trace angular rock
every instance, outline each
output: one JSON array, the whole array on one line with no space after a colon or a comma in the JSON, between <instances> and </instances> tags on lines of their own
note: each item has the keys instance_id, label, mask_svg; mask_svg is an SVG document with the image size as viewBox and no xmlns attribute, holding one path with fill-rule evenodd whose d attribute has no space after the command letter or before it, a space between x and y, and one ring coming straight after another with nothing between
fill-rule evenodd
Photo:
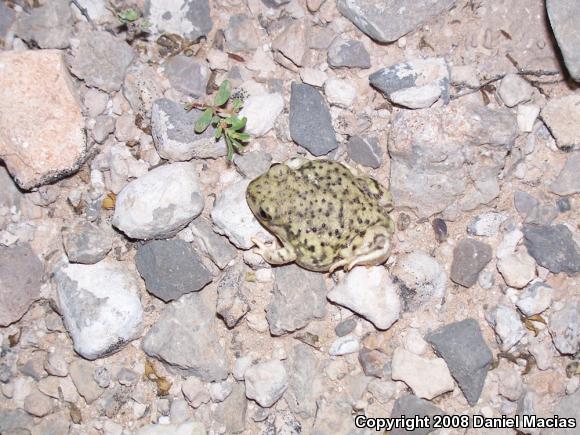
<instances>
[{"instance_id":1,"label":"angular rock","mask_svg":"<svg viewBox=\"0 0 580 435\"><path fill-rule=\"evenodd\" d=\"M363 371L366 376L373 376L379 378L385 377L385 371L388 371L389 363L387 355L378 350L373 350L363 347L359 352L358 359Z\"/></svg>"},{"instance_id":2,"label":"angular rock","mask_svg":"<svg viewBox=\"0 0 580 435\"><path fill-rule=\"evenodd\" d=\"M112 232L99 227L95 224L84 221L78 221L71 226L63 229L63 245L67 254L70 263L94 264L102 260L112 248L113 238Z\"/></svg>"},{"instance_id":3,"label":"angular rock","mask_svg":"<svg viewBox=\"0 0 580 435\"><path fill-rule=\"evenodd\" d=\"M429 107L440 98L446 103L449 101L449 91L450 75L448 66L444 58L431 58L429 59L418 59L394 65L387 68L382 68L369 76L370 84L379 90L393 103L412 109L416 109Z\"/></svg>"},{"instance_id":4,"label":"angular rock","mask_svg":"<svg viewBox=\"0 0 580 435\"><path fill-rule=\"evenodd\" d=\"M217 285L217 291L218 297L216 311L223 318L228 328L233 328L250 309L247 299L241 290L244 280L244 269L237 264L227 269Z\"/></svg>"},{"instance_id":5,"label":"angular rock","mask_svg":"<svg viewBox=\"0 0 580 435\"><path fill-rule=\"evenodd\" d=\"M519 129L523 132L529 133L533 131L533 128L537 118L540 113L540 108L538 105L531 103L517 105L517 121Z\"/></svg>"},{"instance_id":6,"label":"angular rock","mask_svg":"<svg viewBox=\"0 0 580 435\"><path fill-rule=\"evenodd\" d=\"M522 324L519 314L511 307L504 305L498 305L485 313L486 319L495 330L497 341L502 351L508 351L522 339L526 334L526 330Z\"/></svg>"},{"instance_id":7,"label":"angular rock","mask_svg":"<svg viewBox=\"0 0 580 435\"><path fill-rule=\"evenodd\" d=\"M190 244L181 240L154 240L140 246L135 257L135 262L138 270L144 280L148 291L165 302L177 299L183 295L193 291L199 291L212 280L212 275L203 264L200 257L193 250Z\"/></svg>"},{"instance_id":8,"label":"angular rock","mask_svg":"<svg viewBox=\"0 0 580 435\"><path fill-rule=\"evenodd\" d=\"M259 38L256 29L256 24L249 16L242 14L236 14L229 17L229 22L224 31L224 34L227 45L228 51L236 53L236 52L253 51L258 48Z\"/></svg>"},{"instance_id":9,"label":"angular rock","mask_svg":"<svg viewBox=\"0 0 580 435\"><path fill-rule=\"evenodd\" d=\"M529 101L531 99L534 88L523 78L520 75L511 73L506 75L501 81L498 89L498 93L505 105L509 107L513 107L523 102Z\"/></svg>"},{"instance_id":10,"label":"angular rock","mask_svg":"<svg viewBox=\"0 0 580 435\"><path fill-rule=\"evenodd\" d=\"M264 173L270 168L272 161L272 155L268 153L260 151L252 151L240 155L238 154L234 156L234 163L238 171L247 178L253 179Z\"/></svg>"},{"instance_id":11,"label":"angular rock","mask_svg":"<svg viewBox=\"0 0 580 435\"><path fill-rule=\"evenodd\" d=\"M70 264L59 267L55 273L54 277L60 310L66 327L73 341L75 350L84 357L91 360L117 352L129 342L141 335L143 311L139 297L138 278L121 263L105 260L93 265Z\"/></svg>"},{"instance_id":12,"label":"angular rock","mask_svg":"<svg viewBox=\"0 0 580 435\"><path fill-rule=\"evenodd\" d=\"M282 335L305 327L311 320L324 317L326 313L326 302L325 298L326 288L322 274L311 272L292 264L275 268L275 284L272 299L266 310L266 315L272 335Z\"/></svg>"},{"instance_id":13,"label":"angular rock","mask_svg":"<svg viewBox=\"0 0 580 435\"><path fill-rule=\"evenodd\" d=\"M416 0L410 8L406 0L391 0L387 1L369 0L338 0L337 4L338 10L363 32L378 42L386 43L395 41L406 34L415 30L423 23L429 19L440 14L455 4L455 0Z\"/></svg>"},{"instance_id":14,"label":"angular rock","mask_svg":"<svg viewBox=\"0 0 580 435\"><path fill-rule=\"evenodd\" d=\"M397 418L403 416L418 416L421 418L427 416L442 415L446 415L441 409L435 406L429 401L421 399L414 395L410 394L399 398L395 401L390 417L393 418ZM416 428L411 432L415 435L425 435L434 430L430 425L424 428ZM388 432L392 435L404 435L409 433L404 427L402 428L396 428Z\"/></svg>"},{"instance_id":15,"label":"angular rock","mask_svg":"<svg viewBox=\"0 0 580 435\"><path fill-rule=\"evenodd\" d=\"M358 93L356 87L346 80L342 80L337 78L331 77L324 82L324 90L327 100L331 105L346 108L350 108L355 102Z\"/></svg>"},{"instance_id":16,"label":"angular rock","mask_svg":"<svg viewBox=\"0 0 580 435\"><path fill-rule=\"evenodd\" d=\"M493 356L482 335L481 330L476 320L472 319L467 319L446 325L428 334L426 339L434 348L435 352L445 360L451 374L462 391L468 402L472 406L476 404L481 394L489 368L493 361Z\"/></svg>"},{"instance_id":17,"label":"angular rock","mask_svg":"<svg viewBox=\"0 0 580 435\"><path fill-rule=\"evenodd\" d=\"M570 419L567 421L580 421L580 390L577 390L576 392L568 396L563 397L556 406L553 412L554 414L563 419ZM542 435L573 435L577 430L577 423L575 428L568 427L567 429L563 428L549 428L542 430Z\"/></svg>"},{"instance_id":18,"label":"angular rock","mask_svg":"<svg viewBox=\"0 0 580 435\"><path fill-rule=\"evenodd\" d=\"M146 64L140 62L132 65L127 70L122 90L124 95L134 112L145 119L150 119L153 103L158 99L163 98L164 86L162 83L163 78L154 68Z\"/></svg>"},{"instance_id":19,"label":"angular rock","mask_svg":"<svg viewBox=\"0 0 580 435\"><path fill-rule=\"evenodd\" d=\"M347 151L350 158L357 163L376 169L381 166L383 159L383 151L379 144L378 138L374 137L351 136L347 143Z\"/></svg>"},{"instance_id":20,"label":"angular rock","mask_svg":"<svg viewBox=\"0 0 580 435\"><path fill-rule=\"evenodd\" d=\"M299 145L305 148L315 156L319 156L327 154L338 147L338 143L336 139L329 110L320 93L313 87L308 85L300 84L294 82L291 86L291 92L289 122L290 134L293 140Z\"/></svg>"},{"instance_id":21,"label":"angular rock","mask_svg":"<svg viewBox=\"0 0 580 435\"><path fill-rule=\"evenodd\" d=\"M396 287L386 269L382 267L363 268L359 267L354 269L346 275L344 279L336 285L334 289L329 292L327 296L330 301L345 307L369 320L377 329L386 330L400 317L400 302Z\"/></svg>"},{"instance_id":22,"label":"angular rock","mask_svg":"<svg viewBox=\"0 0 580 435\"><path fill-rule=\"evenodd\" d=\"M53 407L52 400L47 396L36 389L32 389L34 390L25 398L24 405L24 409L30 414L37 417L42 417L48 414L52 411Z\"/></svg>"},{"instance_id":23,"label":"angular rock","mask_svg":"<svg viewBox=\"0 0 580 435\"><path fill-rule=\"evenodd\" d=\"M218 404L215 415L216 420L224 424L226 428L226 433L236 434L244 431L246 423L246 414L248 401L246 400L245 389L243 383L235 383L231 393L224 401Z\"/></svg>"},{"instance_id":24,"label":"angular rock","mask_svg":"<svg viewBox=\"0 0 580 435\"><path fill-rule=\"evenodd\" d=\"M568 157L563 168L556 179L550 186L550 190L555 193L562 196L567 195L572 195L580 192L580 152L576 152Z\"/></svg>"},{"instance_id":25,"label":"angular rock","mask_svg":"<svg viewBox=\"0 0 580 435\"><path fill-rule=\"evenodd\" d=\"M550 99L541 112L541 116L555 139L558 148L566 150L580 149L580 95L572 94L561 97Z\"/></svg>"},{"instance_id":26,"label":"angular rock","mask_svg":"<svg viewBox=\"0 0 580 435\"><path fill-rule=\"evenodd\" d=\"M9 8L6 3L0 1L0 47L2 47L5 39L8 33L11 29L14 23L16 14L13 9Z\"/></svg>"},{"instance_id":27,"label":"angular rock","mask_svg":"<svg viewBox=\"0 0 580 435\"><path fill-rule=\"evenodd\" d=\"M258 95L248 97L245 101L242 109L239 114L240 117L247 117L247 122L244 131L256 137L264 136L267 133L274 127L276 120L284 108L284 100L281 94L275 93L270 94Z\"/></svg>"},{"instance_id":28,"label":"angular rock","mask_svg":"<svg viewBox=\"0 0 580 435\"><path fill-rule=\"evenodd\" d=\"M266 362L256 364L248 368L245 373L246 396L251 399L255 400L262 407L268 408L275 404L282 396L288 387L288 379L286 371L283 364L279 361L275 360L271 360Z\"/></svg>"},{"instance_id":29,"label":"angular rock","mask_svg":"<svg viewBox=\"0 0 580 435\"><path fill-rule=\"evenodd\" d=\"M168 304L161 314L159 318L143 339L142 344L143 350L150 356L160 359L182 373L187 376L196 376L205 382L220 381L228 377L228 359L219 341L216 328L215 310L209 308L199 293L190 293ZM183 343L195 343L195 346L183 346Z\"/></svg>"},{"instance_id":30,"label":"angular rock","mask_svg":"<svg viewBox=\"0 0 580 435\"><path fill-rule=\"evenodd\" d=\"M211 31L213 24L210 14L210 6L208 0L179 0L169 2L165 0L145 0L145 16L152 25L153 30L158 33L162 33L177 34L189 40L196 41L201 37L206 35Z\"/></svg>"},{"instance_id":31,"label":"angular rock","mask_svg":"<svg viewBox=\"0 0 580 435\"><path fill-rule=\"evenodd\" d=\"M514 288L524 288L536 275L536 264L533 258L523 249L518 249L516 252L499 258L497 263L497 267L507 285Z\"/></svg>"},{"instance_id":32,"label":"angular rock","mask_svg":"<svg viewBox=\"0 0 580 435\"><path fill-rule=\"evenodd\" d=\"M62 49L66 48L70 45L69 41L73 28L73 23L71 10L68 1L64 0L51 0L51 1L39 7L31 9L30 14L21 16L16 25L15 32L16 36L28 42L32 42L42 49Z\"/></svg>"},{"instance_id":33,"label":"angular rock","mask_svg":"<svg viewBox=\"0 0 580 435\"><path fill-rule=\"evenodd\" d=\"M564 308L552 314L548 324L554 345L560 353L573 355L580 350L580 300L571 300Z\"/></svg>"},{"instance_id":34,"label":"angular rock","mask_svg":"<svg viewBox=\"0 0 580 435\"><path fill-rule=\"evenodd\" d=\"M94 367L90 362L80 359L75 359L70 366L70 376L79 394L84 398L86 403L90 404L100 397L105 390L97 384L93 377Z\"/></svg>"},{"instance_id":35,"label":"angular rock","mask_svg":"<svg viewBox=\"0 0 580 435\"><path fill-rule=\"evenodd\" d=\"M461 240L454 249L450 277L452 281L463 286L468 288L472 286L476 283L479 274L492 258L492 250L490 245L473 239L466 238Z\"/></svg>"},{"instance_id":36,"label":"angular rock","mask_svg":"<svg viewBox=\"0 0 580 435\"><path fill-rule=\"evenodd\" d=\"M23 410L19 408L17 409L10 409L3 407L0 411L0 433L7 434L14 434L18 435L23 434L28 434L33 425L33 417Z\"/></svg>"},{"instance_id":37,"label":"angular rock","mask_svg":"<svg viewBox=\"0 0 580 435\"><path fill-rule=\"evenodd\" d=\"M67 72L61 52L57 50L31 50L29 51L8 51L0 52L0 138L0 157L16 182L22 189L28 189L60 179L76 171L85 157L86 149L85 124L70 77ZM46 101L50 101L51 110L46 110Z\"/></svg>"},{"instance_id":38,"label":"angular rock","mask_svg":"<svg viewBox=\"0 0 580 435\"><path fill-rule=\"evenodd\" d=\"M121 88L127 69L133 60L135 54L132 48L124 41L105 31L81 32L78 46L73 51L73 55L70 61L71 71L74 75L83 80L89 86L93 86L107 92L117 91Z\"/></svg>"},{"instance_id":39,"label":"angular rock","mask_svg":"<svg viewBox=\"0 0 580 435\"><path fill-rule=\"evenodd\" d=\"M531 316L542 313L544 311L549 308L552 302L553 289L545 283L540 281L536 281L531 284L521 292L516 303L516 305L525 316Z\"/></svg>"},{"instance_id":40,"label":"angular rock","mask_svg":"<svg viewBox=\"0 0 580 435\"><path fill-rule=\"evenodd\" d=\"M573 0L546 0L546 6L550 23L568 71L570 75L575 81L580 82L580 33L578 30L578 23L580 20L580 4Z\"/></svg>"},{"instance_id":41,"label":"angular rock","mask_svg":"<svg viewBox=\"0 0 580 435\"><path fill-rule=\"evenodd\" d=\"M236 256L237 252L235 248L229 243L225 237L219 235L213 231L210 221L203 217L198 217L192 221L189 227L193 234L194 240L193 242L199 250L208 255L210 258L220 269L224 269Z\"/></svg>"},{"instance_id":42,"label":"angular rock","mask_svg":"<svg viewBox=\"0 0 580 435\"><path fill-rule=\"evenodd\" d=\"M529 194L523 191L516 190L514 194L514 205L519 214L524 218L531 213L533 209L537 207L539 203L539 201Z\"/></svg>"},{"instance_id":43,"label":"angular rock","mask_svg":"<svg viewBox=\"0 0 580 435\"><path fill-rule=\"evenodd\" d=\"M141 427L135 431L135 435L206 435L207 433L205 427L202 423L194 421L185 421L187 422L172 424L148 424Z\"/></svg>"},{"instance_id":44,"label":"angular rock","mask_svg":"<svg viewBox=\"0 0 580 435\"><path fill-rule=\"evenodd\" d=\"M499 231L501 225L507 218L507 216L501 213L495 212L488 212L477 215L468 225L467 232L471 235L489 237L495 236Z\"/></svg>"},{"instance_id":45,"label":"angular rock","mask_svg":"<svg viewBox=\"0 0 580 435\"><path fill-rule=\"evenodd\" d=\"M307 23L303 20L292 20L280 34L276 37L272 43L272 48L279 54L278 62L289 69L297 68L294 66L302 66L304 62L304 58L307 50Z\"/></svg>"},{"instance_id":46,"label":"angular rock","mask_svg":"<svg viewBox=\"0 0 580 435\"><path fill-rule=\"evenodd\" d=\"M200 188L195 170L191 164L183 162L178 162L158 167L128 184L117 196L114 216L112 221L113 225L130 237L139 239L166 238L174 235L200 214L204 206L204 201Z\"/></svg>"},{"instance_id":47,"label":"angular rock","mask_svg":"<svg viewBox=\"0 0 580 435\"><path fill-rule=\"evenodd\" d=\"M363 43L356 40L348 39L341 35L334 39L334 40L328 49L328 64L333 68L340 68L344 67L349 68L356 68L367 69L371 67L370 56Z\"/></svg>"},{"instance_id":48,"label":"angular rock","mask_svg":"<svg viewBox=\"0 0 580 435\"><path fill-rule=\"evenodd\" d=\"M40 290L43 278L44 269L42 263L38 258L29 245L14 245L10 247L0 246L0 326L7 326L19 320L26 312L32 303L40 297Z\"/></svg>"},{"instance_id":49,"label":"angular rock","mask_svg":"<svg viewBox=\"0 0 580 435\"><path fill-rule=\"evenodd\" d=\"M288 371L289 375L288 384L288 388L285 394L285 399L291 411L303 418L311 418L315 416L317 411L317 402L323 393L324 379L322 375L322 369L312 348L304 344L300 343L293 346L290 354Z\"/></svg>"},{"instance_id":50,"label":"angular rock","mask_svg":"<svg viewBox=\"0 0 580 435\"><path fill-rule=\"evenodd\" d=\"M197 59L192 57L188 57L184 55L176 55L167 60L164 65L164 75L167 77L173 88L182 93L191 97L198 98L206 94L206 87L209 79L210 71L206 62Z\"/></svg>"},{"instance_id":51,"label":"angular rock","mask_svg":"<svg viewBox=\"0 0 580 435\"><path fill-rule=\"evenodd\" d=\"M564 225L525 225L523 231L525 239L524 243L530 255L535 259L538 264L554 273L558 273L563 272L569 275L573 275L580 272L580 248L574 240L572 232Z\"/></svg>"}]
</instances>

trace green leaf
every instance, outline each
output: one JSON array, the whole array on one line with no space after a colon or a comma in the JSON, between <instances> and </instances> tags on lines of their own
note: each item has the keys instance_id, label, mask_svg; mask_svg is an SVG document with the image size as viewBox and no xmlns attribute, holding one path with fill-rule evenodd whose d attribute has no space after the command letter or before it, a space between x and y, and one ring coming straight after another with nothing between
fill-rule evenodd
<instances>
[{"instance_id":1,"label":"green leaf","mask_svg":"<svg viewBox=\"0 0 580 435\"><path fill-rule=\"evenodd\" d=\"M224 135L227 146L227 159L229 160L233 160L233 155L234 151L233 149L231 140L227 134L227 133Z\"/></svg>"},{"instance_id":2,"label":"green leaf","mask_svg":"<svg viewBox=\"0 0 580 435\"><path fill-rule=\"evenodd\" d=\"M126 9L118 14L118 18L123 22L132 22L136 21L139 17L139 13L133 9L128 8L130 9Z\"/></svg>"},{"instance_id":3,"label":"green leaf","mask_svg":"<svg viewBox=\"0 0 580 435\"><path fill-rule=\"evenodd\" d=\"M215 115L214 115L211 120L211 124L216 125L218 124L221 118L219 116Z\"/></svg>"},{"instance_id":4,"label":"green leaf","mask_svg":"<svg viewBox=\"0 0 580 435\"><path fill-rule=\"evenodd\" d=\"M239 99L234 99L232 102L232 109L235 111L237 111L242 108L243 104L243 101Z\"/></svg>"},{"instance_id":5,"label":"green leaf","mask_svg":"<svg viewBox=\"0 0 580 435\"><path fill-rule=\"evenodd\" d=\"M239 118L232 116L228 116L230 117L227 117L223 120L229 125L233 125L233 123Z\"/></svg>"},{"instance_id":6,"label":"green leaf","mask_svg":"<svg viewBox=\"0 0 580 435\"><path fill-rule=\"evenodd\" d=\"M216 140L219 140L223 132L223 128L220 126L218 126L215 132L214 136Z\"/></svg>"},{"instance_id":7,"label":"green leaf","mask_svg":"<svg viewBox=\"0 0 580 435\"><path fill-rule=\"evenodd\" d=\"M234 118L232 125L233 130L238 131L242 130L245 126L247 121L246 117L240 118L242 119L235 117L237 118Z\"/></svg>"},{"instance_id":8,"label":"green leaf","mask_svg":"<svg viewBox=\"0 0 580 435\"><path fill-rule=\"evenodd\" d=\"M248 133L238 133L238 137L237 137L240 141L245 142L249 141L251 137Z\"/></svg>"},{"instance_id":9,"label":"green leaf","mask_svg":"<svg viewBox=\"0 0 580 435\"><path fill-rule=\"evenodd\" d=\"M214 97L214 104L217 106L221 106L225 104L229 98L231 93L231 88L230 83L228 80L224 80L220 86L218 91Z\"/></svg>"},{"instance_id":10,"label":"green leaf","mask_svg":"<svg viewBox=\"0 0 580 435\"><path fill-rule=\"evenodd\" d=\"M211 108L207 108L201 115L197 120L194 127L194 131L199 134L204 132L210 124L212 120L213 115L213 111Z\"/></svg>"}]
</instances>

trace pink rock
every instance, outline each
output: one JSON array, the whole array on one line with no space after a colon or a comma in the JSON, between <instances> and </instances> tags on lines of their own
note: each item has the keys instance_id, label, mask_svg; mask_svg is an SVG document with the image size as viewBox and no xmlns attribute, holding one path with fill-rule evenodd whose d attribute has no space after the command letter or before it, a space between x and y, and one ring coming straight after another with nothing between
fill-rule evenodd
<instances>
[{"instance_id":1,"label":"pink rock","mask_svg":"<svg viewBox=\"0 0 580 435\"><path fill-rule=\"evenodd\" d=\"M10 173L21 188L30 189L62 178L78 170L86 152L86 138L84 130L84 121L74 88L64 62L62 54L59 50L33 50L21 52L8 51L0 53L0 158L3 159Z\"/></svg>"}]
</instances>

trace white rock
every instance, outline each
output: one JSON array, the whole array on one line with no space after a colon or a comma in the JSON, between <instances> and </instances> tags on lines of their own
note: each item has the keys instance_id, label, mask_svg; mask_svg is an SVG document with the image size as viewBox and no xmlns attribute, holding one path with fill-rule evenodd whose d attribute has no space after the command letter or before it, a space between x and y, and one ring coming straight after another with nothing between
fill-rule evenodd
<instances>
[{"instance_id":1,"label":"white rock","mask_svg":"<svg viewBox=\"0 0 580 435\"><path fill-rule=\"evenodd\" d=\"M496 254L497 258L500 259L506 256L513 254L519 242L523 237L523 233L519 230L516 229L505 234L502 240L498 246Z\"/></svg>"},{"instance_id":2,"label":"white rock","mask_svg":"<svg viewBox=\"0 0 580 435\"><path fill-rule=\"evenodd\" d=\"M520 248L514 253L500 258L497 263L497 267L508 286L516 288L524 288L536 275L536 265L535 261L527 252L524 248Z\"/></svg>"},{"instance_id":3,"label":"white rock","mask_svg":"<svg viewBox=\"0 0 580 435\"><path fill-rule=\"evenodd\" d=\"M328 77L327 73L318 69L310 68L307 67L300 70L300 76L303 82L303 83L318 87L322 87L327 79Z\"/></svg>"},{"instance_id":4,"label":"white rock","mask_svg":"<svg viewBox=\"0 0 580 435\"><path fill-rule=\"evenodd\" d=\"M192 376L186 379L182 385L182 391L188 403L194 408L199 408L202 404L207 403L211 400L210 395L204 383L197 378Z\"/></svg>"},{"instance_id":5,"label":"white rock","mask_svg":"<svg viewBox=\"0 0 580 435\"><path fill-rule=\"evenodd\" d=\"M404 348L417 355L420 355L426 352L429 346L427 342L424 340L422 335L419 330L413 328L409 329L403 340Z\"/></svg>"},{"instance_id":6,"label":"white rock","mask_svg":"<svg viewBox=\"0 0 580 435\"><path fill-rule=\"evenodd\" d=\"M523 386L521 376L518 370L512 367L508 368L501 367L496 374L499 380L499 393L503 396L512 401L517 401L523 393Z\"/></svg>"},{"instance_id":7,"label":"white rock","mask_svg":"<svg viewBox=\"0 0 580 435\"><path fill-rule=\"evenodd\" d=\"M439 85L433 84L419 87L415 87L404 89L391 93L390 98L393 103L412 109L418 109L430 107L441 97L441 89Z\"/></svg>"},{"instance_id":8,"label":"white rock","mask_svg":"<svg viewBox=\"0 0 580 435\"><path fill-rule=\"evenodd\" d=\"M252 358L249 356L242 356L244 357L237 358L234 365L233 372L232 372L235 379L239 381L243 380L245 372L252 364Z\"/></svg>"},{"instance_id":9,"label":"white rock","mask_svg":"<svg viewBox=\"0 0 580 435\"><path fill-rule=\"evenodd\" d=\"M549 327L555 347L563 354L575 354L580 349L580 300L570 300L564 308L552 314L549 320Z\"/></svg>"},{"instance_id":10,"label":"white rock","mask_svg":"<svg viewBox=\"0 0 580 435\"><path fill-rule=\"evenodd\" d=\"M336 106L347 108L351 107L356 100L357 92L357 88L345 80L334 78L329 78L324 85L325 94L329 103Z\"/></svg>"},{"instance_id":11,"label":"white rock","mask_svg":"<svg viewBox=\"0 0 580 435\"><path fill-rule=\"evenodd\" d=\"M535 104L530 103L528 104L522 104L518 105L517 112L517 121L520 131L525 132L532 132L535 122L540 112L540 107Z\"/></svg>"},{"instance_id":12,"label":"white rock","mask_svg":"<svg viewBox=\"0 0 580 435\"><path fill-rule=\"evenodd\" d=\"M538 369L543 370L547 370L553 367L554 363L554 358L558 355L549 337L549 334L545 334L544 336L532 337L528 348L531 354L534 358Z\"/></svg>"},{"instance_id":13,"label":"white rock","mask_svg":"<svg viewBox=\"0 0 580 435\"><path fill-rule=\"evenodd\" d=\"M225 71L229 69L228 66L229 59L228 54L223 51L214 48L210 48L207 54L207 60L211 70L223 70Z\"/></svg>"},{"instance_id":14,"label":"white rock","mask_svg":"<svg viewBox=\"0 0 580 435\"><path fill-rule=\"evenodd\" d=\"M217 402L222 402L232 393L233 389L233 385L228 382L214 382L209 384L209 390L212 401Z\"/></svg>"},{"instance_id":15,"label":"white rock","mask_svg":"<svg viewBox=\"0 0 580 435\"><path fill-rule=\"evenodd\" d=\"M529 316L541 313L551 306L552 300L553 289L541 281L536 281L530 285L520 294L516 305L524 315Z\"/></svg>"},{"instance_id":16,"label":"white rock","mask_svg":"<svg viewBox=\"0 0 580 435\"><path fill-rule=\"evenodd\" d=\"M504 214L496 212L487 212L479 215L473 220L469 223L467 229L469 234L480 236L484 236L488 237L495 236L498 232L501 225L507 218Z\"/></svg>"},{"instance_id":17,"label":"white rock","mask_svg":"<svg viewBox=\"0 0 580 435\"><path fill-rule=\"evenodd\" d=\"M501 81L499 86L498 93L505 105L509 107L513 107L520 103L528 101L531 99L533 92L533 87L523 78L516 74L507 74Z\"/></svg>"},{"instance_id":18,"label":"white rock","mask_svg":"<svg viewBox=\"0 0 580 435\"><path fill-rule=\"evenodd\" d=\"M359 340L355 337L351 335L340 337L334 340L329 349L329 354L334 356L338 356L345 355L358 352L360 349L360 345Z\"/></svg>"},{"instance_id":19,"label":"white rock","mask_svg":"<svg viewBox=\"0 0 580 435\"><path fill-rule=\"evenodd\" d=\"M115 211L112 224L131 238L145 239L170 237L174 235L200 214L204 206L204 201L194 167L190 163L180 162L158 167L128 184L117 196Z\"/></svg>"},{"instance_id":20,"label":"white rock","mask_svg":"<svg viewBox=\"0 0 580 435\"><path fill-rule=\"evenodd\" d=\"M248 368L245 373L246 396L250 399L255 400L261 407L269 408L281 398L288 386L288 380L286 371L283 364L279 361L273 360L254 365Z\"/></svg>"},{"instance_id":21,"label":"white rock","mask_svg":"<svg viewBox=\"0 0 580 435\"><path fill-rule=\"evenodd\" d=\"M450 75L451 83L455 85L461 86L465 86L471 88L477 88L481 85L477 76L477 72L476 68L472 65L458 65L450 67Z\"/></svg>"},{"instance_id":22,"label":"white rock","mask_svg":"<svg viewBox=\"0 0 580 435\"><path fill-rule=\"evenodd\" d=\"M378 329L386 330L399 318L400 310L400 302L396 286L383 266L369 268L358 267L349 272L341 282L327 295L328 299L357 313L371 321Z\"/></svg>"},{"instance_id":23,"label":"white rock","mask_svg":"<svg viewBox=\"0 0 580 435\"><path fill-rule=\"evenodd\" d=\"M138 277L123 264L107 260L92 265L70 264L60 267L55 274L54 280L56 285L59 305L65 325L72 338L75 350L86 359L94 359L120 350L125 344L141 335L143 311L139 297Z\"/></svg>"},{"instance_id":24,"label":"white rock","mask_svg":"<svg viewBox=\"0 0 580 435\"><path fill-rule=\"evenodd\" d=\"M239 114L240 117L247 117L247 122L245 132L257 137L263 136L273 128L276 120L284 108L284 101L282 96L276 92L271 94L259 95L251 96L245 100L244 105Z\"/></svg>"},{"instance_id":25,"label":"white rock","mask_svg":"<svg viewBox=\"0 0 580 435\"><path fill-rule=\"evenodd\" d=\"M455 385L445 361L441 358L428 359L420 357L402 348L397 348L393 354L392 365L392 379L403 381L412 389L414 394L422 398L431 399L454 389Z\"/></svg>"},{"instance_id":26,"label":"white rock","mask_svg":"<svg viewBox=\"0 0 580 435\"><path fill-rule=\"evenodd\" d=\"M491 310L485 313L486 319L495 330L497 340L501 350L506 352L510 349L522 339L526 335L526 331L522 324L520 317L516 311L510 307L504 305L500 305L495 307Z\"/></svg>"}]
</instances>

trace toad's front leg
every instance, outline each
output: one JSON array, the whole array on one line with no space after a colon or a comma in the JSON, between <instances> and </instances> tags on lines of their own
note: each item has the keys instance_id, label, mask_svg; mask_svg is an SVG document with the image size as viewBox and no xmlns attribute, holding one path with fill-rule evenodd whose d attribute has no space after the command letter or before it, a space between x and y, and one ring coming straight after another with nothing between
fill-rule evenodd
<instances>
[{"instance_id":1,"label":"toad's front leg","mask_svg":"<svg viewBox=\"0 0 580 435\"><path fill-rule=\"evenodd\" d=\"M271 264L279 265L288 263L292 262L296 260L296 253L293 247L288 244L280 248L277 248L274 246L269 247L265 245L265 243L255 237L250 240L256 244L257 248L253 251L263 257L265 261Z\"/></svg>"}]
</instances>

